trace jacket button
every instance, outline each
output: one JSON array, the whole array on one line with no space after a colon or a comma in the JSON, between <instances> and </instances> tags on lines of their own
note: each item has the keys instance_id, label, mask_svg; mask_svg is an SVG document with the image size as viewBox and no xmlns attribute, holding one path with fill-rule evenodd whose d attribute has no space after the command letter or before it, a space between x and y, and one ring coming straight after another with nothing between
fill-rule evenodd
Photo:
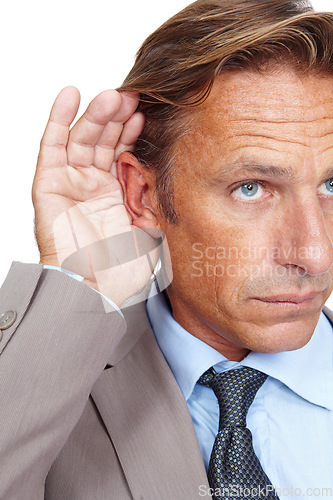
<instances>
[{"instance_id":1,"label":"jacket button","mask_svg":"<svg viewBox=\"0 0 333 500\"><path fill-rule=\"evenodd\" d=\"M17 317L17 315L16 311L12 310L10 310L0 314L0 330L4 330L12 326L14 323Z\"/></svg>"}]
</instances>

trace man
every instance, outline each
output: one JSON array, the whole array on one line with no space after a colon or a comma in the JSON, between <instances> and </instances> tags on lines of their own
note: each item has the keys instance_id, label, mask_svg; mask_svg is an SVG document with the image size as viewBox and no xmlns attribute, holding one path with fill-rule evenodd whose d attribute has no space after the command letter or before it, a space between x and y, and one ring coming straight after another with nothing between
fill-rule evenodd
<instances>
[{"instance_id":1,"label":"man","mask_svg":"<svg viewBox=\"0 0 333 500\"><path fill-rule=\"evenodd\" d=\"M0 445L3 459L2 498L43 498L52 499L200 498L214 495L218 498L273 498L275 485L279 498L333 495L331 430L333 423L332 326L321 310L332 290L333 174L332 168L333 142L332 14L314 13L306 2L249 0L240 2L199 0L162 26L144 44L120 94L111 90L98 96L70 131L80 100L76 89L65 88L56 100L42 142L33 191L36 214L36 231L43 267L16 265L4 284L0 301L4 311L1 372L3 422ZM253 448L246 425L237 423L224 440L224 420L229 398L220 403L219 388L236 373L229 399L239 392L243 373L262 377L255 390L249 386L239 403L249 402L245 421L253 436ZM155 295L146 303L130 298L146 291L145 284L159 264L155 249L161 230L167 237L174 277L165 294ZM152 235L137 252L138 260L122 257L118 236L128 234L130 224ZM89 287L78 283L68 272L79 274ZM111 173L116 158L118 181ZM142 234L133 229L133 244ZM240 411L230 406L236 420ZM118 308L125 314L126 326Z\"/></svg>"}]
</instances>

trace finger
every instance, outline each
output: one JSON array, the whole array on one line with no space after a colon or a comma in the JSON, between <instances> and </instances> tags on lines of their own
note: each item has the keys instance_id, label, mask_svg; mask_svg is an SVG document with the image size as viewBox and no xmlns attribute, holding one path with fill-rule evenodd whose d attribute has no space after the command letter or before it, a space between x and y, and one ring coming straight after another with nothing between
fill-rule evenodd
<instances>
[{"instance_id":1,"label":"finger","mask_svg":"<svg viewBox=\"0 0 333 500\"><path fill-rule=\"evenodd\" d=\"M105 127L101 136L95 148L94 155L93 164L98 168L106 171L110 171L115 154L115 149L121 135L124 127L123 123L109 122Z\"/></svg>"},{"instance_id":2,"label":"finger","mask_svg":"<svg viewBox=\"0 0 333 500\"><path fill-rule=\"evenodd\" d=\"M113 118L113 122L120 122L124 124L133 114L136 110L138 106L139 102L139 94L132 92L121 92L120 94L122 98L122 103L121 107L118 112Z\"/></svg>"},{"instance_id":3,"label":"finger","mask_svg":"<svg viewBox=\"0 0 333 500\"><path fill-rule=\"evenodd\" d=\"M139 100L137 94L133 93L119 93L115 91L106 91L96 98L98 102L99 108L89 109L90 114L85 118L89 120L89 128L85 122L80 120L74 127L70 135L70 141L68 149L70 165L89 166L93 165L98 168L104 170L109 171L114 159L114 152L123 131L123 126L133 114L138 105ZM91 111L96 112L93 117Z\"/></svg>"},{"instance_id":4,"label":"finger","mask_svg":"<svg viewBox=\"0 0 333 500\"><path fill-rule=\"evenodd\" d=\"M105 127L98 141L97 145L101 148L115 149L119 141L121 135L123 131L124 126L132 116L137 108L138 102L138 98L136 94L122 93L121 95L122 99L122 103L117 114L113 118Z\"/></svg>"},{"instance_id":5,"label":"finger","mask_svg":"<svg viewBox=\"0 0 333 500\"><path fill-rule=\"evenodd\" d=\"M116 159L116 154L133 149L134 145L142 130L144 125L144 117L142 113L138 112L131 116L124 126L122 124L110 123L106 126L100 139L95 149L94 165L101 169L109 171L111 170L112 164Z\"/></svg>"},{"instance_id":6,"label":"finger","mask_svg":"<svg viewBox=\"0 0 333 500\"><path fill-rule=\"evenodd\" d=\"M145 122L144 114L140 112L136 112L125 124L121 135L115 151L115 158L116 160L123 151L131 151L134 147L139 137L143 130Z\"/></svg>"},{"instance_id":7,"label":"finger","mask_svg":"<svg viewBox=\"0 0 333 500\"><path fill-rule=\"evenodd\" d=\"M116 90L107 90L98 95L89 105L86 111L73 127L70 133L67 150L68 159L69 165L76 166L87 167L92 165L94 161L94 149L107 124L115 118L120 111L122 106L122 97Z\"/></svg>"},{"instance_id":8,"label":"finger","mask_svg":"<svg viewBox=\"0 0 333 500\"><path fill-rule=\"evenodd\" d=\"M49 168L58 167L65 164L67 159L66 149L69 133L69 128L77 113L80 101L80 94L77 88L73 87L65 87L59 94L55 100L51 110L50 116L41 141L41 146L38 163L37 167L42 166Z\"/></svg>"}]
</instances>

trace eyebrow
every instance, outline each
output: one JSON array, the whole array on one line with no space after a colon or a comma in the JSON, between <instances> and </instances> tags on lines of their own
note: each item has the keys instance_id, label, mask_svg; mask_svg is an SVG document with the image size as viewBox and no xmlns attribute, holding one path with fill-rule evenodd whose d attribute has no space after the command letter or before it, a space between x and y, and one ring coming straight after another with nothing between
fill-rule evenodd
<instances>
[{"instance_id":1,"label":"eyebrow","mask_svg":"<svg viewBox=\"0 0 333 500\"><path fill-rule=\"evenodd\" d=\"M329 179L333 178L333 167L330 168L325 171L324 179Z\"/></svg>"},{"instance_id":2,"label":"eyebrow","mask_svg":"<svg viewBox=\"0 0 333 500\"><path fill-rule=\"evenodd\" d=\"M238 161L236 162L224 167L221 171L223 174L230 175L235 175L239 172L242 172L260 174L266 177L275 178L283 178L291 180L296 176L292 168L276 166L268 164L267 165L249 161L243 162ZM218 178L216 180L218 183Z\"/></svg>"},{"instance_id":3,"label":"eyebrow","mask_svg":"<svg viewBox=\"0 0 333 500\"><path fill-rule=\"evenodd\" d=\"M265 177L276 178L291 180L295 179L295 173L292 168L276 166L267 164L267 165L249 161L243 162L238 161L231 164L222 169L223 174L230 175L235 175L240 172L245 174L249 174L250 178L252 173L261 175ZM333 166L324 171L323 180L333 179ZM213 183L217 186L220 184L221 180L217 175L213 181Z\"/></svg>"},{"instance_id":4,"label":"eyebrow","mask_svg":"<svg viewBox=\"0 0 333 500\"><path fill-rule=\"evenodd\" d=\"M294 173L291 168L274 166L272 165L268 165L253 163L245 162L247 163L237 164L235 166L231 166L231 172L234 170L242 170L251 171L270 177L274 177L291 179L294 177Z\"/></svg>"}]
</instances>

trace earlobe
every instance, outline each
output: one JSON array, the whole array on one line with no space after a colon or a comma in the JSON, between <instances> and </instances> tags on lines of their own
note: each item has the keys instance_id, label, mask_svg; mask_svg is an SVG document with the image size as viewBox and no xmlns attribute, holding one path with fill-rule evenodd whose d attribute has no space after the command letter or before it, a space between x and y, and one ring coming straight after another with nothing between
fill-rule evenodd
<instances>
[{"instance_id":1,"label":"earlobe","mask_svg":"<svg viewBox=\"0 0 333 500\"><path fill-rule=\"evenodd\" d=\"M117 169L118 179L122 187L124 198L124 203L127 210L132 219L134 225L143 229L154 228L159 229L159 225L153 208L151 202L153 195L153 184L152 177L140 163L134 155L128 152L120 154L117 164Z\"/></svg>"}]
</instances>

